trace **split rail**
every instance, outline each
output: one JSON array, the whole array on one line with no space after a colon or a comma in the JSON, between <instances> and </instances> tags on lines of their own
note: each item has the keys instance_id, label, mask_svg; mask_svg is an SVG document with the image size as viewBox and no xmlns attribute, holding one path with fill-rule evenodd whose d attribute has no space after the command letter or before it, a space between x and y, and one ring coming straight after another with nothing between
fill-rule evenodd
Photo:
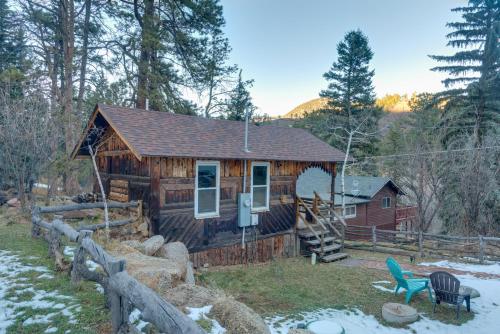
<instances>
[{"instance_id":1,"label":"split rail","mask_svg":"<svg viewBox=\"0 0 500 334\"><path fill-rule=\"evenodd\" d=\"M138 281L127 273L125 260L113 257L91 238L93 233L96 229L104 228L106 224L91 225L78 228L78 230L63 222L61 216L55 216L51 222L43 218L43 214L55 214L68 211L104 208L104 203L82 203L84 204L44 207L34 207L32 211L32 236L36 238L44 236L49 244L49 256L55 257L57 267L67 268L62 250L62 238L65 237L70 241L78 244L73 261L70 266L71 280L75 284L84 279L95 282L102 286L107 300L107 305L110 309L113 333L132 333L136 331L129 321L129 315L134 308L140 310L143 320L152 324L162 333L199 334L205 333L196 323L171 304L162 298L151 289ZM130 202L126 203L108 202L107 208L141 208L140 202ZM102 270L91 271L87 266L87 257L102 267ZM132 222L132 219L109 222L109 227L116 227L125 225Z\"/></svg>"}]
</instances>

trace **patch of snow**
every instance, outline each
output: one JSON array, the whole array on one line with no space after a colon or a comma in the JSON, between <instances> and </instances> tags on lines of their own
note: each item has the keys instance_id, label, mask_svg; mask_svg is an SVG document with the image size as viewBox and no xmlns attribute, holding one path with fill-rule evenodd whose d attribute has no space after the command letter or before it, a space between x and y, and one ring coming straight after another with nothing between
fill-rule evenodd
<instances>
[{"instance_id":1,"label":"patch of snow","mask_svg":"<svg viewBox=\"0 0 500 334\"><path fill-rule=\"evenodd\" d=\"M428 266L448 268L463 271L471 272L476 273L480 273L493 274L500 275L500 263L496 262L490 262L490 264L477 264L463 263L453 262L446 260L441 261L433 262L426 262L418 264L424 266Z\"/></svg>"},{"instance_id":2,"label":"patch of snow","mask_svg":"<svg viewBox=\"0 0 500 334\"><path fill-rule=\"evenodd\" d=\"M372 286L377 289L381 291L386 292L394 293L395 288L394 286L390 288L387 287L380 284L389 285L387 284L393 285L393 283L389 281L375 281L377 282L372 282ZM401 288L398 290L398 294L400 294L407 290L403 288Z\"/></svg>"},{"instance_id":3,"label":"patch of snow","mask_svg":"<svg viewBox=\"0 0 500 334\"><path fill-rule=\"evenodd\" d=\"M76 318L74 313L79 307L74 298L69 296L62 295L57 291L48 291L36 289L29 281L23 279L19 276L29 272L38 272L42 274L38 276L38 279L48 279L44 274L50 274L50 270L42 266L32 266L23 263L19 256L9 251L0 250L0 333L5 333L9 327L15 323L16 319L25 313L24 309L29 309L34 310L35 315L28 318L23 321L23 326L35 324L50 324L52 317L62 314L68 318L68 322L72 323L76 323ZM31 293L30 300L19 301L19 296L25 293ZM35 314L38 313L45 313L52 310L57 311L46 314Z\"/></svg>"},{"instance_id":4,"label":"patch of snow","mask_svg":"<svg viewBox=\"0 0 500 334\"><path fill-rule=\"evenodd\" d=\"M38 279L53 279L54 277L53 275L48 273L45 273L43 274L39 276L38 275Z\"/></svg>"},{"instance_id":5,"label":"patch of snow","mask_svg":"<svg viewBox=\"0 0 500 334\"><path fill-rule=\"evenodd\" d=\"M455 275L463 284L478 290L481 296L477 298L471 299L471 311L475 313L475 318L459 326L450 324L445 324L439 321L428 318L426 314L420 314L420 319L406 328L395 328L382 325L374 316L365 314L357 309L350 310L322 309L310 312L303 312L294 317L283 315L267 318L265 320L273 334L286 334L290 328L296 328L298 324L308 323L312 321L325 320L334 321L343 327L348 334L409 334L413 333L424 334L487 334L498 333L500 314L500 279L483 279L468 275ZM390 290L382 285L386 282L379 281L371 283L386 289ZM464 306L461 312L466 312Z\"/></svg>"},{"instance_id":6,"label":"patch of snow","mask_svg":"<svg viewBox=\"0 0 500 334\"><path fill-rule=\"evenodd\" d=\"M207 316L210 311L212 307L212 305L208 305L203 307L197 308L186 307L186 308L189 312L188 317L189 317L195 321L199 320L204 318L210 321L211 321L212 325L211 331L207 334L221 334L226 332L225 328L224 328L219 324L217 320L213 319L212 319Z\"/></svg>"},{"instance_id":7,"label":"patch of snow","mask_svg":"<svg viewBox=\"0 0 500 334\"><path fill-rule=\"evenodd\" d=\"M142 315L140 311L136 308L130 313L129 318L130 323L136 327L139 331L140 332L142 332L146 327L149 323L142 320L141 315Z\"/></svg>"},{"instance_id":8,"label":"patch of snow","mask_svg":"<svg viewBox=\"0 0 500 334\"><path fill-rule=\"evenodd\" d=\"M72 262L74 259L74 254L76 250L76 247L72 246L65 246L63 250L63 254L69 257ZM87 261L86 259L86 264L90 271L94 271L101 267L100 265L89 259Z\"/></svg>"},{"instance_id":9,"label":"patch of snow","mask_svg":"<svg viewBox=\"0 0 500 334\"><path fill-rule=\"evenodd\" d=\"M58 329L55 327L50 327L46 329L44 333L53 333L57 332Z\"/></svg>"}]
</instances>

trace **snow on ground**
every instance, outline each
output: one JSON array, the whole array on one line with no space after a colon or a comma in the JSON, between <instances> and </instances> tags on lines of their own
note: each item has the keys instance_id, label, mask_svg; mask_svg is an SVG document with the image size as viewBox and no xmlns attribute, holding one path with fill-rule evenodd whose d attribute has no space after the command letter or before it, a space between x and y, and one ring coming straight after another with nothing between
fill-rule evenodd
<instances>
[{"instance_id":1,"label":"snow on ground","mask_svg":"<svg viewBox=\"0 0 500 334\"><path fill-rule=\"evenodd\" d=\"M394 328L382 325L374 316L365 314L357 309L348 310L322 309L311 312L303 312L291 318L284 316L277 316L265 319L273 334L286 334L289 328L295 328L299 323L303 324L318 320L326 320L335 321L345 328L347 334L366 334L370 333L385 334L408 334L412 333L425 334L488 334L499 333L500 323L500 279L483 279L468 275L454 275L460 280L461 284L469 286L479 291L480 297L471 299L471 309L475 314L475 318L460 326L445 324L439 321L430 319L424 314L420 314L420 319L406 328ZM474 272L491 272L495 270L493 267L470 264L456 263L463 271ZM372 287L393 294L393 283L386 281L372 282ZM441 261L437 263L449 265L449 261ZM431 266L437 266L436 262ZM437 307L447 307L441 305Z\"/></svg>"},{"instance_id":2,"label":"snow on ground","mask_svg":"<svg viewBox=\"0 0 500 334\"><path fill-rule=\"evenodd\" d=\"M222 334L226 332L226 330L214 319L212 319L207 316L209 313L212 307L212 305L208 305L200 308L194 308L186 307L189 312L188 317L189 317L195 321L205 318L204 319L210 320L212 324L212 328L209 334Z\"/></svg>"},{"instance_id":3,"label":"snow on ground","mask_svg":"<svg viewBox=\"0 0 500 334\"><path fill-rule=\"evenodd\" d=\"M74 259L74 254L76 250L76 247L74 246L65 246L63 252L63 254L69 257L72 262ZM87 261L86 259L86 264L89 269L89 270L94 271L101 267L100 265L89 259Z\"/></svg>"},{"instance_id":4,"label":"snow on ground","mask_svg":"<svg viewBox=\"0 0 500 334\"><path fill-rule=\"evenodd\" d=\"M422 266L427 266L447 268L475 273L482 273L500 275L500 263L496 262L489 262L489 264L480 264L460 263L447 261L446 259L442 261L434 262L426 262L418 264Z\"/></svg>"},{"instance_id":5,"label":"snow on ground","mask_svg":"<svg viewBox=\"0 0 500 334\"><path fill-rule=\"evenodd\" d=\"M32 272L42 273L36 278L40 280L53 278L48 268L41 266L32 266L23 264L19 256L12 252L0 250L0 333L5 333L8 327L16 323L17 319L26 317L27 312L35 314L24 319L23 326L27 326L35 324L48 324L47 333L56 332L57 328L49 326L53 317L59 317L63 316L67 318L67 322L72 324L76 323L75 313L80 311L80 306L73 297L62 295L55 291L50 292L35 288L23 275Z\"/></svg>"}]
</instances>

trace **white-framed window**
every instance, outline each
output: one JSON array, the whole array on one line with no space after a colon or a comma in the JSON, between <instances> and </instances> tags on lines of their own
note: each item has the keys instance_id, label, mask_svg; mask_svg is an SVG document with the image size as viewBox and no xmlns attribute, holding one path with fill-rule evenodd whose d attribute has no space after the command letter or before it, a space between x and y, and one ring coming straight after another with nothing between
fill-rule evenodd
<instances>
[{"instance_id":1,"label":"white-framed window","mask_svg":"<svg viewBox=\"0 0 500 334\"><path fill-rule=\"evenodd\" d=\"M251 181L251 191L252 211L264 211L269 210L270 184L270 166L269 162L252 162Z\"/></svg>"},{"instance_id":2,"label":"white-framed window","mask_svg":"<svg viewBox=\"0 0 500 334\"><path fill-rule=\"evenodd\" d=\"M347 219L351 218L355 218L357 213L356 212L356 205L348 205L350 206L346 206L345 209L346 214L344 218ZM336 213L340 216L342 216L342 209L343 208L339 207L335 209ZM337 220L336 216L333 220Z\"/></svg>"},{"instance_id":3,"label":"white-framed window","mask_svg":"<svg viewBox=\"0 0 500 334\"><path fill-rule=\"evenodd\" d=\"M217 161L197 161L196 164L195 191L195 218L207 218L219 216L220 183L220 163Z\"/></svg>"},{"instance_id":4,"label":"white-framed window","mask_svg":"<svg viewBox=\"0 0 500 334\"><path fill-rule=\"evenodd\" d=\"M389 197L383 197L382 202L382 208L390 208L391 206L391 198Z\"/></svg>"}]
</instances>

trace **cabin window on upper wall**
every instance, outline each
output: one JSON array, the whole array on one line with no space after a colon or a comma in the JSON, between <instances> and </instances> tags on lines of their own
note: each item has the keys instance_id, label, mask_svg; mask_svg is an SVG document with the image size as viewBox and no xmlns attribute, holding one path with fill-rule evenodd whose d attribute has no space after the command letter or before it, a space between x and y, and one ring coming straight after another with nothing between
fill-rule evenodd
<instances>
[{"instance_id":1,"label":"cabin window on upper wall","mask_svg":"<svg viewBox=\"0 0 500 334\"><path fill-rule=\"evenodd\" d=\"M382 208L390 208L391 206L391 198L389 197L384 197L382 200Z\"/></svg>"},{"instance_id":2,"label":"cabin window on upper wall","mask_svg":"<svg viewBox=\"0 0 500 334\"><path fill-rule=\"evenodd\" d=\"M267 162L252 162L251 185L252 211L264 211L269 210L270 181L270 164Z\"/></svg>"},{"instance_id":3,"label":"cabin window on upper wall","mask_svg":"<svg viewBox=\"0 0 500 334\"><path fill-rule=\"evenodd\" d=\"M196 164L195 193L195 218L207 218L219 216L220 181L220 165L218 161L197 161Z\"/></svg>"}]
</instances>

